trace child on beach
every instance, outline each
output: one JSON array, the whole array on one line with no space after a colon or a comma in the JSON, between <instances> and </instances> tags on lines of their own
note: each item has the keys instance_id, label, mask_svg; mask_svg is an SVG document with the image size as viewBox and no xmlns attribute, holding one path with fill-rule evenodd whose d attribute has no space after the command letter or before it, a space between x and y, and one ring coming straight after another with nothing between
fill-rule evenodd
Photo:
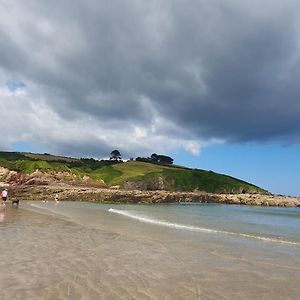
<instances>
[{"instance_id":1,"label":"child on beach","mask_svg":"<svg viewBox=\"0 0 300 300\"><path fill-rule=\"evenodd\" d=\"M55 196L55 202L58 203L59 203L58 198L59 198L57 193Z\"/></svg>"}]
</instances>

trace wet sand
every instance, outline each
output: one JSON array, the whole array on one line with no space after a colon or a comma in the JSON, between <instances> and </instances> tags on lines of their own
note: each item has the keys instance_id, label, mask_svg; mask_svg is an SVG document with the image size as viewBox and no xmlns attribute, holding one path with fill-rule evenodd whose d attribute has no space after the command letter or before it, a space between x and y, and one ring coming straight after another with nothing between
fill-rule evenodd
<instances>
[{"instance_id":1,"label":"wet sand","mask_svg":"<svg viewBox=\"0 0 300 300\"><path fill-rule=\"evenodd\" d=\"M40 213L26 209L7 206L4 218L0 224L1 245L0 250L0 299L205 299L298 299L300 291L299 281L300 275L300 257L295 255L300 250L298 246L289 248L293 255L289 256L284 245L272 245L266 244L256 251L256 241L247 245L247 249L242 245L236 244L235 250L225 242L221 246L217 238L204 235L200 244L187 241L183 235L181 241L167 229L151 234L152 227L136 228L131 231L126 230L126 226L120 227L116 224L100 224L97 228L80 224L59 216ZM269 247L274 249L273 253L268 252ZM281 257L283 252L287 257ZM282 258L276 262L276 257Z\"/></svg>"}]
</instances>

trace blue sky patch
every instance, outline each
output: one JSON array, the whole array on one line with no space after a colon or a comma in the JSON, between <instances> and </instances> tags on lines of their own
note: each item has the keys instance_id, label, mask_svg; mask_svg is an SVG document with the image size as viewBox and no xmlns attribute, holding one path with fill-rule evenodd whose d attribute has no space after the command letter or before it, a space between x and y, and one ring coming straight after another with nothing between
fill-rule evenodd
<instances>
[{"instance_id":1,"label":"blue sky patch","mask_svg":"<svg viewBox=\"0 0 300 300\"><path fill-rule=\"evenodd\" d=\"M44 151L40 148L35 146L31 143L27 141L19 141L15 143L12 146L13 151L22 152L40 153L44 153L46 151Z\"/></svg>"},{"instance_id":2,"label":"blue sky patch","mask_svg":"<svg viewBox=\"0 0 300 300\"><path fill-rule=\"evenodd\" d=\"M18 90L18 89L22 89L26 87L26 84L22 82L10 80L11 81L7 81L6 84L8 88L11 92L14 92Z\"/></svg>"}]
</instances>

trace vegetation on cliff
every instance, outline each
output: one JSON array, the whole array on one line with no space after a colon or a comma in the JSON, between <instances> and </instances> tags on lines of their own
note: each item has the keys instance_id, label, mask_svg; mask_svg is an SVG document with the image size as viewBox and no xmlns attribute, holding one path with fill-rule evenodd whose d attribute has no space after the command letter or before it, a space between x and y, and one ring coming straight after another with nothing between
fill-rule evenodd
<instances>
[{"instance_id":1,"label":"vegetation on cliff","mask_svg":"<svg viewBox=\"0 0 300 300\"><path fill-rule=\"evenodd\" d=\"M213 193L238 193L242 192L253 193L265 193L266 191L256 186L241 180L228 176L209 171L187 168L174 165L164 164L158 164L146 162L136 161L121 162L116 160L77 159L48 155L50 154L38 154L11 152L0 152L0 167L10 170L12 172L0 174L0 181L5 181L9 183L22 184L33 184L37 182L49 183L53 181L77 184L83 184L97 186L116 186L127 189L183 191L186 192L198 190Z\"/></svg>"}]
</instances>

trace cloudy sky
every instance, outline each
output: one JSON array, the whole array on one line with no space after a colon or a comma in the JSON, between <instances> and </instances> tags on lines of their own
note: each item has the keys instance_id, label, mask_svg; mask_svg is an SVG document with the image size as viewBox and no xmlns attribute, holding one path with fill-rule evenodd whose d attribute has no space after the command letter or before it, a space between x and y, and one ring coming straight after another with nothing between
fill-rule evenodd
<instances>
[{"instance_id":1,"label":"cloudy sky","mask_svg":"<svg viewBox=\"0 0 300 300\"><path fill-rule=\"evenodd\" d=\"M0 150L43 152L72 156L104 158L116 147L126 157L147 156L154 152L175 156L175 163L214 170L244 179L277 193L300 194L300 166L299 162L300 138L300 4L298 0L255 0L247 1L225 0L154 0L150 1L134 0L63 0L57 1L35 0L0 0Z\"/></svg>"}]
</instances>

